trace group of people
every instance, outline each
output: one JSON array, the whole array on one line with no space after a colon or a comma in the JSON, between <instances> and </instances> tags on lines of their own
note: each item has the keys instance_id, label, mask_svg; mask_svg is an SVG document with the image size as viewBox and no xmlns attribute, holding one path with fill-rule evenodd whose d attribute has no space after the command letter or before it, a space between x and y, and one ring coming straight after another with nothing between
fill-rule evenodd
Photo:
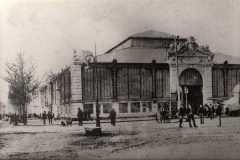
<instances>
[{"instance_id":1,"label":"group of people","mask_svg":"<svg viewBox=\"0 0 240 160\"><path fill-rule=\"evenodd\" d=\"M49 124L52 124L52 119L54 119L54 112L53 114L50 110L47 115L46 111L45 110L42 114L43 124L46 124L46 119L50 120L49 121Z\"/></svg>"},{"instance_id":2,"label":"group of people","mask_svg":"<svg viewBox=\"0 0 240 160\"><path fill-rule=\"evenodd\" d=\"M84 114L82 110L80 109L82 108L78 108L78 114L77 115L79 123L79 126L82 126L83 124L83 118ZM111 119L111 125L115 126L116 124L116 112L113 108L112 111L111 111L109 116Z\"/></svg>"},{"instance_id":3,"label":"group of people","mask_svg":"<svg viewBox=\"0 0 240 160\"><path fill-rule=\"evenodd\" d=\"M166 103L165 103L161 106L159 106L159 112L161 116L159 117L161 118L160 121L163 121L165 124L166 119L167 121L169 110L169 105Z\"/></svg>"},{"instance_id":4,"label":"group of people","mask_svg":"<svg viewBox=\"0 0 240 160\"><path fill-rule=\"evenodd\" d=\"M20 121L19 117L20 116L15 114L17 113L13 114L10 113L8 116L10 120L10 123L8 124L12 124L13 122L14 125L18 125L19 120Z\"/></svg>"},{"instance_id":5,"label":"group of people","mask_svg":"<svg viewBox=\"0 0 240 160\"><path fill-rule=\"evenodd\" d=\"M185 114L186 115L189 123L189 127L192 127L191 120L193 123L194 127L198 127L195 122L193 111L193 110L190 104L189 103L185 109L182 104L181 107L180 107L178 115L179 115L179 128L182 128L182 125ZM214 119L215 113L215 108L210 103L210 107L206 104L203 106L202 104L198 109L198 114L200 118L200 124L204 124L204 117L206 113L212 119L210 120ZM216 111L216 115L219 116L219 123L218 127L221 127L221 123L222 107L219 102Z\"/></svg>"}]
</instances>

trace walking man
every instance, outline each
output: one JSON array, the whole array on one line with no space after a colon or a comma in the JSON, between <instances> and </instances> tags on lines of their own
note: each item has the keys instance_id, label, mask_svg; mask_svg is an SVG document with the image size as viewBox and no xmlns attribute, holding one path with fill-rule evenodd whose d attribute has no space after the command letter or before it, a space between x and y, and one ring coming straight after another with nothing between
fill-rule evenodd
<instances>
[{"instance_id":1,"label":"walking man","mask_svg":"<svg viewBox=\"0 0 240 160\"><path fill-rule=\"evenodd\" d=\"M194 116L191 105L189 103L186 110L188 114L189 126L190 127L192 127L191 120L193 121L194 128L195 127L197 127L195 121Z\"/></svg>"},{"instance_id":2,"label":"walking man","mask_svg":"<svg viewBox=\"0 0 240 160\"><path fill-rule=\"evenodd\" d=\"M213 104L210 104L211 112L211 120L214 119L215 109L212 105Z\"/></svg>"},{"instance_id":3,"label":"walking man","mask_svg":"<svg viewBox=\"0 0 240 160\"><path fill-rule=\"evenodd\" d=\"M79 126L82 126L83 124L83 111L79 108L78 107L78 112L77 117L78 115Z\"/></svg>"},{"instance_id":4,"label":"walking man","mask_svg":"<svg viewBox=\"0 0 240 160\"><path fill-rule=\"evenodd\" d=\"M166 116L169 110L169 107L167 103L164 103L163 108L162 115L164 124L165 122L165 121L167 117Z\"/></svg>"},{"instance_id":5,"label":"walking man","mask_svg":"<svg viewBox=\"0 0 240 160\"><path fill-rule=\"evenodd\" d=\"M51 111L49 111L48 114L49 124L52 124L52 117L53 119Z\"/></svg>"},{"instance_id":6,"label":"walking man","mask_svg":"<svg viewBox=\"0 0 240 160\"><path fill-rule=\"evenodd\" d=\"M203 124L204 124L204 116L205 110L203 106L201 104L198 110L198 111L200 118L200 123Z\"/></svg>"},{"instance_id":7,"label":"walking man","mask_svg":"<svg viewBox=\"0 0 240 160\"><path fill-rule=\"evenodd\" d=\"M10 123L8 124L11 124L13 120L13 117L11 113L9 115Z\"/></svg>"},{"instance_id":8,"label":"walking man","mask_svg":"<svg viewBox=\"0 0 240 160\"><path fill-rule=\"evenodd\" d=\"M182 128L182 124L185 112L184 111L183 105L181 105L179 109L179 128Z\"/></svg>"},{"instance_id":9,"label":"walking man","mask_svg":"<svg viewBox=\"0 0 240 160\"><path fill-rule=\"evenodd\" d=\"M46 116L46 111L44 111L44 113L42 115L43 120L43 124L46 124L47 114Z\"/></svg>"},{"instance_id":10,"label":"walking man","mask_svg":"<svg viewBox=\"0 0 240 160\"><path fill-rule=\"evenodd\" d=\"M222 109L222 105L221 107L220 103L218 103L218 106L216 110L216 115L219 116L219 123L218 127L221 127L221 121Z\"/></svg>"},{"instance_id":11,"label":"walking man","mask_svg":"<svg viewBox=\"0 0 240 160\"><path fill-rule=\"evenodd\" d=\"M111 113L110 111L111 123L114 127L115 126L116 118L116 113L114 109L112 109Z\"/></svg>"}]
</instances>

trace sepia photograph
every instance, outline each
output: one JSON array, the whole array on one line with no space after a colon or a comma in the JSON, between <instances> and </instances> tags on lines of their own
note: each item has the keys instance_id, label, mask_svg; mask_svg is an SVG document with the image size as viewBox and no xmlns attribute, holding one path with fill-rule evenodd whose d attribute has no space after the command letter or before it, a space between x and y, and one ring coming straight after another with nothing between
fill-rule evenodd
<instances>
[{"instance_id":1,"label":"sepia photograph","mask_svg":"<svg viewBox=\"0 0 240 160\"><path fill-rule=\"evenodd\" d=\"M64 159L178 159L182 160L191 159L240 159L240 0L235 0L0 0L0 160Z\"/></svg>"}]
</instances>

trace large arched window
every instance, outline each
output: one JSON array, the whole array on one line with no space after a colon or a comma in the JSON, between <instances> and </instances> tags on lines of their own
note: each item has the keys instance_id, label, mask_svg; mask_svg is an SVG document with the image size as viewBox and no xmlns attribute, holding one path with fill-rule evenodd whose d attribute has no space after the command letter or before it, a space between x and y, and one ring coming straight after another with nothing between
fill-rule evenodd
<instances>
[{"instance_id":1,"label":"large arched window","mask_svg":"<svg viewBox=\"0 0 240 160\"><path fill-rule=\"evenodd\" d=\"M202 77L200 73L197 70L193 69L187 69L181 73L180 78L180 84L181 86L192 85L203 85Z\"/></svg>"}]
</instances>

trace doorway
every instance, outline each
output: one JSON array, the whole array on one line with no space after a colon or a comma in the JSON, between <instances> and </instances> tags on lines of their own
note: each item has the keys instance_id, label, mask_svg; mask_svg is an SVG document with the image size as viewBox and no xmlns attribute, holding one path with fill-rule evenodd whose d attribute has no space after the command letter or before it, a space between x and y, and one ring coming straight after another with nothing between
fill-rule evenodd
<instances>
[{"instance_id":1,"label":"doorway","mask_svg":"<svg viewBox=\"0 0 240 160\"><path fill-rule=\"evenodd\" d=\"M186 105L186 95L184 92L184 87L187 87L188 89L187 99L187 103L191 105L193 110L193 113L196 114L197 114L198 109L201 103L202 105L203 101L203 95L202 93L203 83L201 74L196 70L194 69L187 69L183 71L180 76L180 85L182 89L183 93L182 99L182 103L185 107Z\"/></svg>"},{"instance_id":2,"label":"doorway","mask_svg":"<svg viewBox=\"0 0 240 160\"><path fill-rule=\"evenodd\" d=\"M187 100L187 104L190 104L193 110L193 113L196 114L197 114L198 109L200 104L204 103L203 102L202 87L203 86L198 85L195 85L191 86L181 86L184 91L184 87L187 87L188 89ZM186 106L186 94L183 94L183 106Z\"/></svg>"}]
</instances>

